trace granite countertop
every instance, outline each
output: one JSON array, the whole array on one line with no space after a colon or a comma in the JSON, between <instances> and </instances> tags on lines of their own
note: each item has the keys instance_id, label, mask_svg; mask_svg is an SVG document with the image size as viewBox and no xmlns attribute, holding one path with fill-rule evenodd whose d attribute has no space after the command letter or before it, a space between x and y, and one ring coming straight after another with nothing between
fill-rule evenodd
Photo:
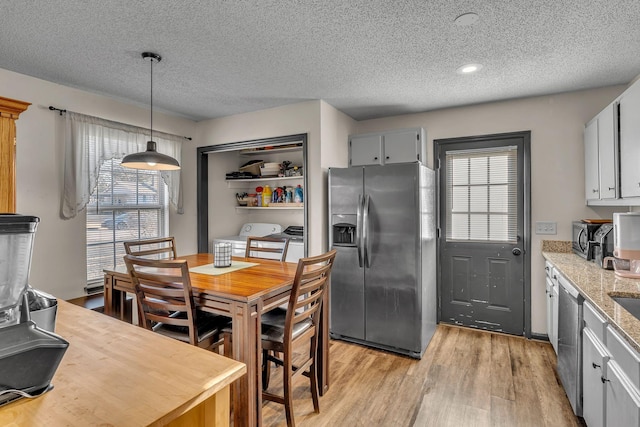
<instances>
[{"instance_id":1,"label":"granite countertop","mask_svg":"<svg viewBox=\"0 0 640 427\"><path fill-rule=\"evenodd\" d=\"M542 256L552 263L566 279L570 281L580 292L607 320L629 343L633 347L640 353L640 321L612 299L609 295L609 292L617 296L624 296L640 298L640 280L635 280L617 277L613 271L600 268L597 264L587 261L574 253L545 251L548 247L543 247Z\"/></svg>"}]
</instances>

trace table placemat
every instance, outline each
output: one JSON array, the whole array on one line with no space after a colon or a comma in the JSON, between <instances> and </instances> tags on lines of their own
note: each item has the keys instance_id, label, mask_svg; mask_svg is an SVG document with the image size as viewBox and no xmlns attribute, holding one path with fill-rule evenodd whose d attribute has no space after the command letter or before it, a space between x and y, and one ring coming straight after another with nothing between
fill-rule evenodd
<instances>
[{"instance_id":1,"label":"table placemat","mask_svg":"<svg viewBox=\"0 0 640 427\"><path fill-rule=\"evenodd\" d=\"M219 275L228 273L250 267L258 265L258 263L245 262L232 260L231 266L227 267L219 267L221 268L214 267L214 264L208 264L196 267L190 268L190 272L202 274L213 275Z\"/></svg>"}]
</instances>

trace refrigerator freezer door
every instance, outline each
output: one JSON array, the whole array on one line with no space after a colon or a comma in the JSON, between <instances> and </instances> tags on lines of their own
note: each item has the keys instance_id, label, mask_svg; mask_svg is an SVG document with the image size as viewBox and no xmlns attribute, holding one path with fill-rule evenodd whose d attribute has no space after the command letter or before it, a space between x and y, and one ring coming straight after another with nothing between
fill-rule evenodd
<instances>
[{"instance_id":1,"label":"refrigerator freezer door","mask_svg":"<svg viewBox=\"0 0 640 427\"><path fill-rule=\"evenodd\" d=\"M330 329L332 334L349 337L361 340L365 340L364 295L364 285L362 268L358 268L357 251L352 247L335 247L337 254L332 268L330 289L331 321Z\"/></svg>"},{"instance_id":2,"label":"refrigerator freezer door","mask_svg":"<svg viewBox=\"0 0 640 427\"><path fill-rule=\"evenodd\" d=\"M346 245L333 241L333 232L329 237L329 247L338 251L332 270L330 290L330 328L332 334L363 340L365 339L364 274L361 252L361 234L363 189L363 168L350 168L342 169L331 168L329 172L329 212L331 226L348 222L354 222L357 227L355 239L355 245Z\"/></svg>"},{"instance_id":3,"label":"refrigerator freezer door","mask_svg":"<svg viewBox=\"0 0 640 427\"><path fill-rule=\"evenodd\" d=\"M421 268L420 185L419 165L415 163L380 166L368 166L364 168L364 192L369 198L368 208L364 214L368 230L364 231L367 238L364 244L366 249L365 288L365 317L366 341L407 350L411 352L422 353L421 342L422 322L421 307L422 301Z\"/></svg>"}]
</instances>

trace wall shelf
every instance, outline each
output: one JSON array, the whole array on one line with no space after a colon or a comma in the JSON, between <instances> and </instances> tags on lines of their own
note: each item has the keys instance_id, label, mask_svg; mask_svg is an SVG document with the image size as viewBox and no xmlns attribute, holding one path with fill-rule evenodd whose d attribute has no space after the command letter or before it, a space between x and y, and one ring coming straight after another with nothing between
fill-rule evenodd
<instances>
[{"instance_id":1,"label":"wall shelf","mask_svg":"<svg viewBox=\"0 0 640 427\"><path fill-rule=\"evenodd\" d=\"M251 210L266 211L287 210L303 210L305 206L291 206L281 207L277 206L263 207L256 207L240 206L236 206L236 210Z\"/></svg>"},{"instance_id":2,"label":"wall shelf","mask_svg":"<svg viewBox=\"0 0 640 427\"><path fill-rule=\"evenodd\" d=\"M235 179L227 180L226 179L227 183L236 182L257 182L270 181L293 180L302 180L304 176L291 176L289 177L271 177L243 179Z\"/></svg>"},{"instance_id":3,"label":"wall shelf","mask_svg":"<svg viewBox=\"0 0 640 427\"><path fill-rule=\"evenodd\" d=\"M252 183L257 185L261 185L262 183L266 183L286 181L297 181L302 182L304 176L294 176L292 177L278 177L260 178L242 179L238 179L226 180L228 188L239 189L246 188L250 188L252 185L247 183Z\"/></svg>"},{"instance_id":4,"label":"wall shelf","mask_svg":"<svg viewBox=\"0 0 640 427\"><path fill-rule=\"evenodd\" d=\"M282 147L276 147L269 149L251 149L241 150L238 152L242 155L254 156L290 152L301 151L303 147L302 148L302 143L299 143L294 146L289 145Z\"/></svg>"}]
</instances>

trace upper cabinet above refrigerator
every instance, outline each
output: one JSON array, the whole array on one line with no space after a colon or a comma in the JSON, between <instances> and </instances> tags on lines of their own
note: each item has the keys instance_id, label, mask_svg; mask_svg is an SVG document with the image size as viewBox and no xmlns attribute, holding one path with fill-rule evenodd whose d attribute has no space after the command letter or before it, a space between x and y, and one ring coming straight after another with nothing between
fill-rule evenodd
<instances>
[{"instance_id":1,"label":"upper cabinet above refrigerator","mask_svg":"<svg viewBox=\"0 0 640 427\"><path fill-rule=\"evenodd\" d=\"M419 161L426 164L426 134L423 128L410 128L374 133L349 135L349 166L355 166L412 162Z\"/></svg>"}]
</instances>

